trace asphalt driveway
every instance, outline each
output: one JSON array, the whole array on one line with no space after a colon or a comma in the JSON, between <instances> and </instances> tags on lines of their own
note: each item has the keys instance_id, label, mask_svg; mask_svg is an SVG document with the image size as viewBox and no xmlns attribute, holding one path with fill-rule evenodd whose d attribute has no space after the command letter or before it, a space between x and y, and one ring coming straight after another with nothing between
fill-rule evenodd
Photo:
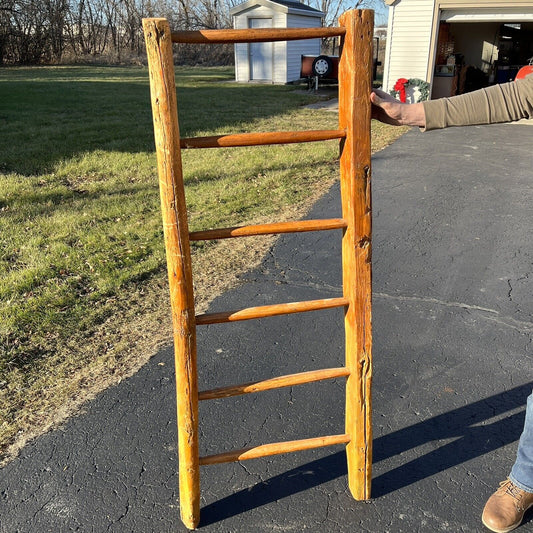
<instances>
[{"instance_id":1,"label":"asphalt driveway","mask_svg":"<svg viewBox=\"0 0 533 533\"><path fill-rule=\"evenodd\" d=\"M356 503L347 490L345 461L342 446L201 469L203 532L267 532L278 531L407 533L468 532L484 531L479 519L484 502L510 469L523 422L525 401L532 388L533 271L533 157L531 128L520 125L496 125L421 133L414 129L373 158L373 211L374 457L373 500ZM0 533L127 532L186 532L179 519L172 349L159 352L138 374L101 394L78 416L27 446L19 457L0 471ZM202 388L343 364L342 312L338 309L199 329L200 376ZM203 454L268 442L343 432L343 382L337 380L201 404L201 446ZM259 268L244 277L240 286L215 300L212 311L248 305L340 296L340 234L325 232L282 236ZM308 218L340 216L339 194L336 186L315 205ZM532 522L523 531L533 530Z\"/></svg>"}]
</instances>

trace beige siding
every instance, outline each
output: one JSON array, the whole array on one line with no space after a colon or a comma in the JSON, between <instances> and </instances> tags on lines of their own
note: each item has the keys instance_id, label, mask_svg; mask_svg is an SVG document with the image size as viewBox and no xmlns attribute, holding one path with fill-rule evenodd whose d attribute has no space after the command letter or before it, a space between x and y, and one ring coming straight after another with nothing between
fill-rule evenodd
<instances>
[{"instance_id":1,"label":"beige siding","mask_svg":"<svg viewBox=\"0 0 533 533\"><path fill-rule=\"evenodd\" d=\"M428 67L434 11L434 0L405 0L390 8L389 15L389 36L385 60L383 85L386 91L391 90L398 78L415 78L426 79Z\"/></svg>"},{"instance_id":2,"label":"beige siding","mask_svg":"<svg viewBox=\"0 0 533 533\"><path fill-rule=\"evenodd\" d=\"M301 61L301 55L319 55L321 46L320 39L311 39L313 40L289 41L287 45L286 82L294 81L300 79ZM321 19L316 17L301 16L293 14L288 16L287 27L291 28L310 27L321 27Z\"/></svg>"}]
</instances>

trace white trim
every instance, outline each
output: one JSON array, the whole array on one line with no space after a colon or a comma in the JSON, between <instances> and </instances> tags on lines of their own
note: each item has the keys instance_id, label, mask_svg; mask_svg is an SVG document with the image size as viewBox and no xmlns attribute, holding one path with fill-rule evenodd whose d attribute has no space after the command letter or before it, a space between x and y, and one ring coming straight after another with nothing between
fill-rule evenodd
<instances>
[{"instance_id":1,"label":"white trim","mask_svg":"<svg viewBox=\"0 0 533 533\"><path fill-rule=\"evenodd\" d=\"M383 89L386 90L389 85L390 59L391 52L391 48L390 44L392 37L392 33L394 14L394 6L390 6L389 9L387 28L387 32L386 51L384 61L383 81L382 84Z\"/></svg>"}]
</instances>

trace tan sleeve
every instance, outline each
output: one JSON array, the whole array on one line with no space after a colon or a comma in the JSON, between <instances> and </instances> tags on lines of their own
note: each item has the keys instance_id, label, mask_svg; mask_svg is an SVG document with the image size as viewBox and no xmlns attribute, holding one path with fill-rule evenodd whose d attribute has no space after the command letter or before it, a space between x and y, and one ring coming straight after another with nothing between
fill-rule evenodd
<instances>
[{"instance_id":1,"label":"tan sleeve","mask_svg":"<svg viewBox=\"0 0 533 533\"><path fill-rule=\"evenodd\" d=\"M524 79L504 84L494 86L457 96L427 101L423 103L426 120L424 131L455 126L498 123L515 121L524 118L533 118L533 74Z\"/></svg>"}]
</instances>

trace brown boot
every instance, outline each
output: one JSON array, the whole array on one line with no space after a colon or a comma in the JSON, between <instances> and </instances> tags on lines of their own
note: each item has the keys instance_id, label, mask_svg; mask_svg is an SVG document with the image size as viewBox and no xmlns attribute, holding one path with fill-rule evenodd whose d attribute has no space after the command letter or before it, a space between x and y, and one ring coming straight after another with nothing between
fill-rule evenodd
<instances>
[{"instance_id":1,"label":"brown boot","mask_svg":"<svg viewBox=\"0 0 533 533\"><path fill-rule=\"evenodd\" d=\"M533 494L523 490L514 485L509 478L505 481L501 482L499 488L488 500L483 510L482 519L483 524L492 531L499 533L507 533L519 526L523 519L526 510L533 506Z\"/></svg>"}]
</instances>

